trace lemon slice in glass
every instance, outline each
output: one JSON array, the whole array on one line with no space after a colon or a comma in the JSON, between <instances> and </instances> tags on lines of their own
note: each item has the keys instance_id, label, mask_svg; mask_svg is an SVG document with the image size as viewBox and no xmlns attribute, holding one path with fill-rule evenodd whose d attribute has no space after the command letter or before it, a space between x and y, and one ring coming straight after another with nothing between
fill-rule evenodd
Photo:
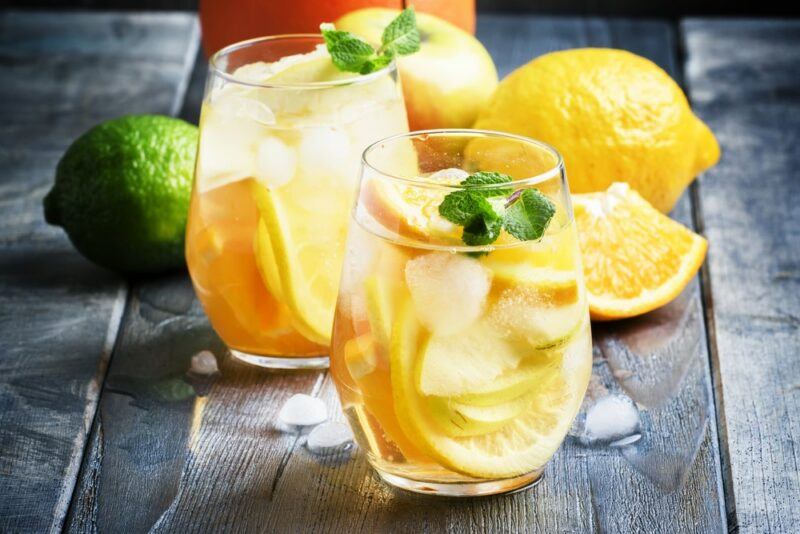
<instances>
[{"instance_id":1,"label":"lemon slice in glass","mask_svg":"<svg viewBox=\"0 0 800 534\"><path fill-rule=\"evenodd\" d=\"M420 350L426 336L417 319L409 297L401 302L393 332L391 350L391 374L394 402L400 424L405 434L420 448L447 468L470 476L486 478L504 478L517 476L541 468L556 451L564 437L580 402L578 390L582 391L588 376L575 376L573 388L562 378L560 366L546 365L546 376L541 378L531 391L537 391L530 407L504 423L502 428L482 434L462 437L449 435L441 428L431 410L429 398L418 392L415 375ZM517 374L513 371L506 376Z\"/></svg>"},{"instance_id":2,"label":"lemon slice in glass","mask_svg":"<svg viewBox=\"0 0 800 534\"><path fill-rule=\"evenodd\" d=\"M325 214L315 214L311 211L295 212L294 204L280 201L277 193L269 190L259 183L253 183L253 192L260 215L259 227L255 247L258 265L266 285L289 308L293 316L293 325L305 338L322 345L329 345L341 263L343 236L339 235L339 225L333 224Z\"/></svg>"}]
</instances>

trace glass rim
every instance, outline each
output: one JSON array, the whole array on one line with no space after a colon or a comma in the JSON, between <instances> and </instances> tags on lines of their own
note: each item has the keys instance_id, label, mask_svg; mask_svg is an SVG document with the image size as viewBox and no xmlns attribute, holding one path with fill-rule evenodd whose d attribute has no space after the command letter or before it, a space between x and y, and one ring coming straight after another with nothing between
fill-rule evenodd
<instances>
[{"instance_id":1,"label":"glass rim","mask_svg":"<svg viewBox=\"0 0 800 534\"><path fill-rule=\"evenodd\" d=\"M307 33L292 33L258 37L236 42L220 49L211 56L208 62L210 72L224 79L228 82L250 87L280 89L322 89L366 83L382 76L383 75L397 70L396 62L393 58L388 65L376 71L365 75L354 73L349 77L330 81L291 83L252 82L240 79L219 67L218 62L222 57L237 51L260 43L284 40L317 39L322 44L324 40L321 34Z\"/></svg>"},{"instance_id":2,"label":"glass rim","mask_svg":"<svg viewBox=\"0 0 800 534\"><path fill-rule=\"evenodd\" d=\"M559 151L550 144L525 136L494 130L462 128L441 128L437 129L418 130L393 135L377 141L367 146L362 153L361 162L362 166L370 169L384 178L410 186L431 189L454 191L467 189L474 190L491 190L512 187L516 188L535 185L564 174L564 163L563 158ZM555 157L555 162L551 168L533 176L496 184L472 185L466 186L459 184L446 184L429 180L424 177L417 177L411 178L400 176L379 168L369 161L369 155L383 144L396 141L405 138L412 139L423 135L440 137L451 136L457 137L492 138L501 138L519 141L543 150Z\"/></svg>"}]
</instances>

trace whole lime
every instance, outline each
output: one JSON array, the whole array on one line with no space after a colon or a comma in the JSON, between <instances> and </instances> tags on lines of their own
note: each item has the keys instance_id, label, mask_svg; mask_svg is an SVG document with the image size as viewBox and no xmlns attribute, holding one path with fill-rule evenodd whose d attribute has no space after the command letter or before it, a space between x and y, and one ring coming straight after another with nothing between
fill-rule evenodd
<instances>
[{"instance_id":1,"label":"whole lime","mask_svg":"<svg viewBox=\"0 0 800 534\"><path fill-rule=\"evenodd\" d=\"M184 266L184 238L198 138L197 128L181 120L166 116L148 115L131 115L104 122L85 133L72 144L58 163L54 186L44 199L45 218L48 223L62 227L80 253L95 263L121 273L154 273Z\"/></svg>"}]
</instances>

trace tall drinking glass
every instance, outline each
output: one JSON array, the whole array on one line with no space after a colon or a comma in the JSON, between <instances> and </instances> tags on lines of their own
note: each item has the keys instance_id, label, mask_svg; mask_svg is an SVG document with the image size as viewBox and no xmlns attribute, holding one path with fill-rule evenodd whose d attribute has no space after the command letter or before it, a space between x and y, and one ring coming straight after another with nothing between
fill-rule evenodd
<instances>
[{"instance_id":1,"label":"tall drinking glass","mask_svg":"<svg viewBox=\"0 0 800 534\"><path fill-rule=\"evenodd\" d=\"M211 58L200 123L200 142L186 238L186 258L195 290L212 324L235 357L257 365L280 368L325 367L350 209L355 191L360 156L365 146L382 137L409 131L395 64L366 76L337 71L317 35L287 35L250 40L223 49Z\"/></svg>"},{"instance_id":2,"label":"tall drinking glass","mask_svg":"<svg viewBox=\"0 0 800 534\"><path fill-rule=\"evenodd\" d=\"M562 158L553 148L530 139L494 132L467 130L440 130L399 135L375 143L364 152L357 201L352 215L332 340L331 369L345 414L370 463L387 483L412 491L454 496L481 495L508 492L533 483L564 439L582 401L591 372L591 332L578 243ZM499 213L517 213L524 208L533 220L543 213L551 216L540 238L520 241L510 222L493 243L466 246L464 231L482 232L476 225L459 226L442 216L444 201L468 197L488 199ZM479 171L502 173L513 180L503 184L463 185L464 178ZM451 202L449 209L456 204L469 211L467 203Z\"/></svg>"}]
</instances>

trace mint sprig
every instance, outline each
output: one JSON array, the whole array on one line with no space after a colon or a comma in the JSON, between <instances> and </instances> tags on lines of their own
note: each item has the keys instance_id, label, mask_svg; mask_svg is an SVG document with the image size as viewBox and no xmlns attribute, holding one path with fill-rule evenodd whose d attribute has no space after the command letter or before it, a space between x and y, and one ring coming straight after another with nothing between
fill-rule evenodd
<instances>
[{"instance_id":1,"label":"mint sprig","mask_svg":"<svg viewBox=\"0 0 800 534\"><path fill-rule=\"evenodd\" d=\"M403 10L383 31L380 48L376 50L373 46L354 34L336 29L332 23L324 23L319 26L328 51L335 66L342 71L366 74L385 68L396 56L408 55L418 51L420 47L420 35L416 25L414 9L410 7Z\"/></svg>"},{"instance_id":2,"label":"mint sprig","mask_svg":"<svg viewBox=\"0 0 800 534\"><path fill-rule=\"evenodd\" d=\"M507 206L504 222L504 226L507 232L519 240L524 241L540 239L555 213L555 207L553 202L537 190L533 189L526 189L521 192L518 197Z\"/></svg>"},{"instance_id":3,"label":"mint sprig","mask_svg":"<svg viewBox=\"0 0 800 534\"><path fill-rule=\"evenodd\" d=\"M439 206L439 214L448 221L463 226L462 241L469 246L479 246L491 244L498 238L503 227L509 234L522 241L537 240L541 238L555 212L555 204L536 189L524 189L515 191L510 187L497 187L485 188L489 185L497 185L513 182L509 176L493 172L478 172L467 177L459 184L466 188L447 194Z\"/></svg>"}]
</instances>

